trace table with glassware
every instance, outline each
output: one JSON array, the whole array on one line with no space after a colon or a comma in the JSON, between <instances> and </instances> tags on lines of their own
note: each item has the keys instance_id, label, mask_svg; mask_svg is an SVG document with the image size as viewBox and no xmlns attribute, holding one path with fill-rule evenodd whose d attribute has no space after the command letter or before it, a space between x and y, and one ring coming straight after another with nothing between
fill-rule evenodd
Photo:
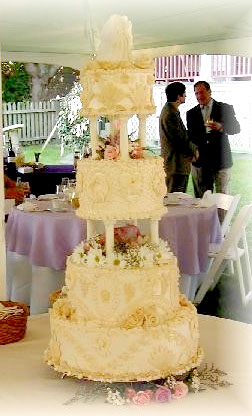
<instances>
[{"instance_id":1,"label":"table with glassware","mask_svg":"<svg viewBox=\"0 0 252 416\"><path fill-rule=\"evenodd\" d=\"M69 202L65 207L53 208L57 195L51 195L51 200L34 202L40 208L36 211L26 211L15 207L10 214L6 226L7 262L7 282L9 298L14 301L19 301L30 305L31 313L42 313L47 311L50 293L60 288L63 284L67 256L71 254L76 245L86 238L86 220L80 218L76 215L76 211ZM221 233L216 206L199 208L189 203L168 206L167 212L160 221L159 226L160 237L168 242L172 250L178 259L178 263L181 273L181 290L190 297L186 286L192 286L196 276L205 271L209 243L219 243L221 238ZM138 225L143 233L145 232L145 221L139 221Z\"/></svg>"}]
</instances>

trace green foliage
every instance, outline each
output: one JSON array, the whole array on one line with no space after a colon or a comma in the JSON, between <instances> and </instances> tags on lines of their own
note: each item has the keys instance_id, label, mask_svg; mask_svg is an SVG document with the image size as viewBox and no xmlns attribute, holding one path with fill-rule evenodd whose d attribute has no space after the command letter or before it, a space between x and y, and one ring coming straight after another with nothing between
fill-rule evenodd
<instances>
[{"instance_id":1,"label":"green foliage","mask_svg":"<svg viewBox=\"0 0 252 416\"><path fill-rule=\"evenodd\" d=\"M79 83L75 83L72 89L60 102L60 107L59 116L57 124L59 137L63 143L64 146L70 149L82 152L85 144L89 143L89 120L80 115L80 110L82 106L80 98L80 93L82 89L81 85Z\"/></svg>"},{"instance_id":2,"label":"green foliage","mask_svg":"<svg viewBox=\"0 0 252 416\"><path fill-rule=\"evenodd\" d=\"M30 79L30 75L26 71L23 63L12 62L11 61L2 63L1 67L2 71L2 98L3 102L20 102L24 101L29 100L31 96Z\"/></svg>"}]
</instances>

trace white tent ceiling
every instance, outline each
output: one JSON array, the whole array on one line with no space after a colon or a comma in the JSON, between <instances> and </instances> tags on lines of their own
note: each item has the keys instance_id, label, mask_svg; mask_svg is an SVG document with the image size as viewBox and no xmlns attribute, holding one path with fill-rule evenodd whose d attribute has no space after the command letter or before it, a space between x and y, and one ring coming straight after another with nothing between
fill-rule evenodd
<instances>
[{"instance_id":1,"label":"white tent ceiling","mask_svg":"<svg viewBox=\"0 0 252 416\"><path fill-rule=\"evenodd\" d=\"M127 15L132 22L135 50L150 49L154 56L181 54L200 54L204 53L217 54L229 54L247 56L252 56L252 9L251 0L184 0L156 0L152 1L144 0L44 0L40 1L28 0L1 0L0 13L0 20L2 60L16 60L26 62L33 62L54 63L78 68L82 65L84 60L97 50L99 35L102 26L111 14L118 14Z\"/></svg>"}]
</instances>

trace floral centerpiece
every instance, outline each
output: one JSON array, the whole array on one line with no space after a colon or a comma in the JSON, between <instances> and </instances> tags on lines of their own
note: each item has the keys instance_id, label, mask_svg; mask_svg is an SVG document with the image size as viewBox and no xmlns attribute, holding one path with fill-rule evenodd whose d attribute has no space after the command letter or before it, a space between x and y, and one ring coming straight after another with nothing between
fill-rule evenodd
<instances>
[{"instance_id":1,"label":"floral centerpiece","mask_svg":"<svg viewBox=\"0 0 252 416\"><path fill-rule=\"evenodd\" d=\"M149 266L156 264L166 263L173 255L165 241L160 239L158 244L151 243L148 237L144 235L141 235L139 228L133 225L114 228L114 240L115 238L113 265L122 268L129 268ZM91 238L80 243L75 249L72 255L72 260L78 264L86 264L91 267L100 266L107 264L105 249L105 238L104 234L97 234Z\"/></svg>"},{"instance_id":2,"label":"floral centerpiece","mask_svg":"<svg viewBox=\"0 0 252 416\"><path fill-rule=\"evenodd\" d=\"M102 159L117 160L120 156L120 134L117 130L114 135L110 135L105 138L99 137L99 143L98 148L96 151L97 155L97 159ZM129 137L129 157L132 159L142 159L148 157L149 151L151 151L147 148L140 146L139 140L133 140L131 134Z\"/></svg>"}]
</instances>

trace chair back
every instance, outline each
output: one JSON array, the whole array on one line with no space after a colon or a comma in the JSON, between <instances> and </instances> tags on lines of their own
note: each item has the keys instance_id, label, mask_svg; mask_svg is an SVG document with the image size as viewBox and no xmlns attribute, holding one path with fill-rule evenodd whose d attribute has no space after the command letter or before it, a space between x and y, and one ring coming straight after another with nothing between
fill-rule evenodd
<instances>
[{"instance_id":1,"label":"chair back","mask_svg":"<svg viewBox=\"0 0 252 416\"><path fill-rule=\"evenodd\" d=\"M221 225L222 237L224 238L229 230L232 219L236 210L241 197L242 196L238 194L234 196L233 196L229 207L227 211L223 221ZM230 196L229 194L228 196Z\"/></svg>"},{"instance_id":2,"label":"chair back","mask_svg":"<svg viewBox=\"0 0 252 416\"><path fill-rule=\"evenodd\" d=\"M222 237L223 238L225 237L230 227L231 222L234 214L237 208L241 195L237 194L238 195L230 195L222 193L213 193L209 190L207 190L204 194L202 199L208 202L215 204L218 208L223 210L227 212L226 213L225 216L221 225Z\"/></svg>"},{"instance_id":3,"label":"chair back","mask_svg":"<svg viewBox=\"0 0 252 416\"><path fill-rule=\"evenodd\" d=\"M242 207L227 235L223 241L220 250L214 259L205 275L196 295L194 302L196 304L200 303L207 292L213 284L218 282L220 276L224 270L230 259L236 263L238 274L240 289L243 303L246 304L252 297L252 277L250 259L246 235L246 229L252 218L252 204L250 204ZM243 255L245 259L245 264L243 268L240 259ZM232 257L228 254L232 250ZM241 242L242 248L238 247Z\"/></svg>"}]
</instances>

